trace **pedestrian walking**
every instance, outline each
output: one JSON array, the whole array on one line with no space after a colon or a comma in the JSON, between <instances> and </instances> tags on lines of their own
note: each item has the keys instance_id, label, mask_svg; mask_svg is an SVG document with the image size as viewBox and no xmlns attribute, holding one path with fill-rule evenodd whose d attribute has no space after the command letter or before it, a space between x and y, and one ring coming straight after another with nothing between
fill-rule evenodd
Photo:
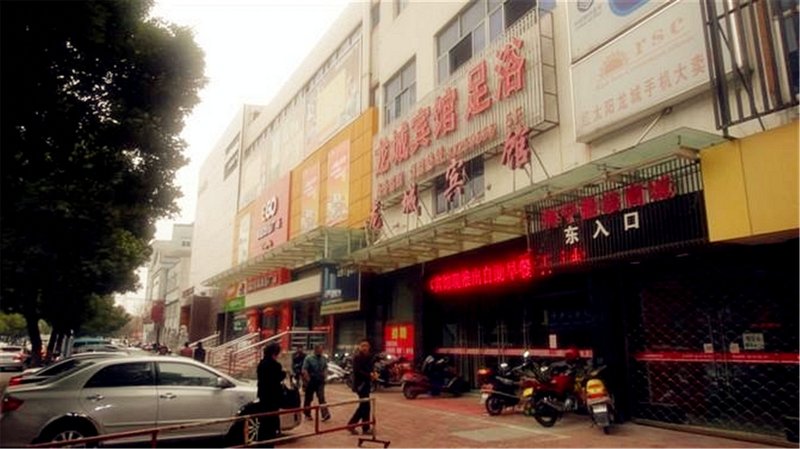
<instances>
[{"instance_id":1,"label":"pedestrian walking","mask_svg":"<svg viewBox=\"0 0 800 449\"><path fill-rule=\"evenodd\" d=\"M203 347L202 342L198 342L197 345L196 349L194 351L194 359L200 362L201 362L205 363L205 359L206 353L205 349Z\"/></svg>"},{"instance_id":2,"label":"pedestrian walking","mask_svg":"<svg viewBox=\"0 0 800 449\"><path fill-rule=\"evenodd\" d=\"M277 360L280 350L280 345L277 343L271 343L264 348L263 353L263 358L257 367L257 396L259 400L261 412L271 412L279 410L283 395L282 382L286 376L281 365ZM258 440L267 440L276 437L280 427L280 421L278 415L269 416L263 417L260 422Z\"/></svg>"},{"instance_id":3,"label":"pedestrian walking","mask_svg":"<svg viewBox=\"0 0 800 449\"><path fill-rule=\"evenodd\" d=\"M184 347L181 349L179 354L184 357L192 358L194 352L192 348L191 349L190 344L188 341L184 343Z\"/></svg>"},{"instance_id":4,"label":"pedestrian walking","mask_svg":"<svg viewBox=\"0 0 800 449\"><path fill-rule=\"evenodd\" d=\"M307 355L303 350L303 345L297 345L295 351L292 356L292 369L294 377L295 383L298 387L298 389L301 384L302 378L302 370L303 364Z\"/></svg>"},{"instance_id":5,"label":"pedestrian walking","mask_svg":"<svg viewBox=\"0 0 800 449\"><path fill-rule=\"evenodd\" d=\"M314 347L314 353L307 356L302 365L302 374L305 385L305 391L304 408L308 408L312 403L314 394L317 395L318 402L321 407L321 413L322 421L328 421L331 417L328 408L323 406L326 404L325 395L325 384L327 372L327 361L323 354L323 346L317 343ZM311 415L310 410L304 410L305 417L311 420Z\"/></svg>"},{"instance_id":6,"label":"pedestrian walking","mask_svg":"<svg viewBox=\"0 0 800 449\"><path fill-rule=\"evenodd\" d=\"M370 350L370 344L367 339L363 339L359 342L358 349L353 358L353 391L357 394L359 399L369 398L371 387L373 367L373 359ZM365 434L371 434L372 432L369 425L371 409L369 401L364 401L359 403L358 407L348 423L350 425L362 422L362 432ZM357 434L356 428L349 428L350 433Z\"/></svg>"}]
</instances>

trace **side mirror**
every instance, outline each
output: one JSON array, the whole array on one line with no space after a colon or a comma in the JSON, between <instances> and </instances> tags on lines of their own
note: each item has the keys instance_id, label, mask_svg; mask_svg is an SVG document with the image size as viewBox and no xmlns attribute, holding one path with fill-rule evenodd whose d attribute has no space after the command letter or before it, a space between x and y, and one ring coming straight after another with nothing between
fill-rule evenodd
<instances>
[{"instance_id":1,"label":"side mirror","mask_svg":"<svg viewBox=\"0 0 800 449\"><path fill-rule=\"evenodd\" d=\"M230 381L222 377L217 377L215 386L221 389L225 389L235 387L235 384L234 384Z\"/></svg>"}]
</instances>

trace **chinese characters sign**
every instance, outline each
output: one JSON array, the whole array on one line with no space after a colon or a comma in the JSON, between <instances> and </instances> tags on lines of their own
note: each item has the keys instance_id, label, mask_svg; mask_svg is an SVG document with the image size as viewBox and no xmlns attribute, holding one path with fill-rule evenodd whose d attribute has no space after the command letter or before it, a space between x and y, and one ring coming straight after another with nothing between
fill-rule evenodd
<instances>
[{"instance_id":1,"label":"chinese characters sign","mask_svg":"<svg viewBox=\"0 0 800 449\"><path fill-rule=\"evenodd\" d=\"M433 293L445 293L465 291L486 287L495 287L533 279L536 275L545 274L550 269L543 265L535 266L535 258L528 252L524 254L505 259L494 260L481 264L454 269L433 275L427 282L428 289Z\"/></svg>"},{"instance_id":2,"label":"chinese characters sign","mask_svg":"<svg viewBox=\"0 0 800 449\"><path fill-rule=\"evenodd\" d=\"M647 25L636 28L572 66L574 108L578 141L587 142L600 135L620 127L669 104L673 104L709 85L709 77L705 51L704 30L698 4L692 1L680 1L669 6L646 21Z\"/></svg>"},{"instance_id":3,"label":"chinese characters sign","mask_svg":"<svg viewBox=\"0 0 800 449\"><path fill-rule=\"evenodd\" d=\"M706 240L707 233L702 194L697 188L693 190L686 186L699 186L699 167L695 162L676 172L656 175L638 182L578 198L573 195L535 206L532 239L534 251L544 264L555 266L603 258L641 249Z\"/></svg>"},{"instance_id":4,"label":"chinese characters sign","mask_svg":"<svg viewBox=\"0 0 800 449\"><path fill-rule=\"evenodd\" d=\"M523 153L531 150L527 141L537 126L544 122L544 107L541 76L541 51L538 38L540 31L533 14L524 17L510 29L505 40L500 39L478 55L438 89L420 101L417 107L385 128L375 140L373 156L376 199L383 200L409 192L410 187L443 173L454 160L465 162L508 140L510 169L521 168L530 158ZM414 208L407 208L408 213L415 213Z\"/></svg>"},{"instance_id":5,"label":"chinese characters sign","mask_svg":"<svg viewBox=\"0 0 800 449\"><path fill-rule=\"evenodd\" d=\"M410 360L414 360L414 328L413 324L390 324L385 327L385 333L384 337L385 347L384 351L388 354L399 357L404 357Z\"/></svg>"},{"instance_id":6,"label":"chinese characters sign","mask_svg":"<svg viewBox=\"0 0 800 449\"><path fill-rule=\"evenodd\" d=\"M326 225L334 225L340 223L348 218L349 191L350 187L349 183L350 161L350 141L346 140L329 151L328 156L328 172L326 210Z\"/></svg>"},{"instance_id":7,"label":"chinese characters sign","mask_svg":"<svg viewBox=\"0 0 800 449\"><path fill-rule=\"evenodd\" d=\"M302 170L301 181L302 194L301 201L301 207L300 226L301 232L306 232L316 228L319 224L319 201L320 179L320 166L318 162Z\"/></svg>"}]
</instances>

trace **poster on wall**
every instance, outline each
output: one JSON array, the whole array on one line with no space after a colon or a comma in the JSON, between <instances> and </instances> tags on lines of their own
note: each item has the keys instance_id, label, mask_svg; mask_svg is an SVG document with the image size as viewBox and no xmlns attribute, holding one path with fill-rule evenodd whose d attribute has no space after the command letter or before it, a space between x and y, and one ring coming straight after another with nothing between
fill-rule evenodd
<instances>
[{"instance_id":1,"label":"poster on wall","mask_svg":"<svg viewBox=\"0 0 800 449\"><path fill-rule=\"evenodd\" d=\"M361 98L360 74L361 60L361 45L359 39L337 63L332 69L328 70L314 86L309 90L305 99L305 151L307 155L317 148L336 131L357 117L359 113Z\"/></svg>"},{"instance_id":2,"label":"poster on wall","mask_svg":"<svg viewBox=\"0 0 800 449\"><path fill-rule=\"evenodd\" d=\"M574 62L633 26L649 14L668 3L664 0L577 0L566 2L570 32L570 40L571 60Z\"/></svg>"},{"instance_id":3,"label":"poster on wall","mask_svg":"<svg viewBox=\"0 0 800 449\"><path fill-rule=\"evenodd\" d=\"M250 223L251 217L249 211L239 216L239 219L237 245L237 256L236 265L246 262L249 256L250 236Z\"/></svg>"},{"instance_id":4,"label":"poster on wall","mask_svg":"<svg viewBox=\"0 0 800 449\"><path fill-rule=\"evenodd\" d=\"M675 2L648 19L645 26L639 26L571 67L576 128L576 139L580 142L588 142L601 135L612 131L671 104L675 103L710 87L702 19L696 2Z\"/></svg>"},{"instance_id":5,"label":"poster on wall","mask_svg":"<svg viewBox=\"0 0 800 449\"><path fill-rule=\"evenodd\" d=\"M327 168L328 172L326 206L326 225L331 226L345 221L348 217L349 209L348 211L349 197L350 141L346 140L341 143L329 151Z\"/></svg>"},{"instance_id":6,"label":"poster on wall","mask_svg":"<svg viewBox=\"0 0 800 449\"><path fill-rule=\"evenodd\" d=\"M324 315L360 311L361 277L360 272L340 272L336 267L330 266L323 267L323 274L322 297L320 309L320 315Z\"/></svg>"},{"instance_id":7,"label":"poster on wall","mask_svg":"<svg viewBox=\"0 0 800 449\"><path fill-rule=\"evenodd\" d=\"M412 361L414 360L414 325L409 323L401 324L390 324L385 327L384 335L385 347L384 351L388 354L398 357L402 357Z\"/></svg>"},{"instance_id":8,"label":"poster on wall","mask_svg":"<svg viewBox=\"0 0 800 449\"><path fill-rule=\"evenodd\" d=\"M300 229L302 233L309 231L315 228L319 225L319 215L320 165L318 162L302 170L301 179L302 191L301 204Z\"/></svg>"},{"instance_id":9,"label":"poster on wall","mask_svg":"<svg viewBox=\"0 0 800 449\"><path fill-rule=\"evenodd\" d=\"M287 175L264 191L251 205L251 213L254 218L250 231L250 258L260 255L288 241L289 229L288 222L289 210L290 176Z\"/></svg>"}]
</instances>

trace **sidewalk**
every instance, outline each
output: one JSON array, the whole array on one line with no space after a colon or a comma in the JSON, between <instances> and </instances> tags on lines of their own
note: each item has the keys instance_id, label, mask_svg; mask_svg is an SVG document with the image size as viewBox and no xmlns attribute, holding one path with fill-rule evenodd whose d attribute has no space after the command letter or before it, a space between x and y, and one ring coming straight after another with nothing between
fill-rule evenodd
<instances>
[{"instance_id":1,"label":"sidewalk","mask_svg":"<svg viewBox=\"0 0 800 449\"><path fill-rule=\"evenodd\" d=\"M717 437L700 435L627 423L613 427L610 435L604 435L602 431L592 426L587 416L568 414L553 427L548 429L541 426L532 418L509 412L497 417L487 415L477 396L471 395L458 398L446 397L434 398L422 396L414 400L405 400L399 388L391 388L372 394L377 400L377 427L376 438L391 441L390 447L480 447L484 448L539 447L567 448L580 447L650 447L739 448L772 447L767 445ZM309 447L357 447L358 437L343 431L280 444L280 447L304 448ZM355 409L351 404L346 407L332 409L332 420L321 424L322 428L345 425ZM332 403L343 400L354 399L355 395L342 385L329 385L326 389L328 401ZM299 433L312 429L313 422L305 422L295 431ZM382 447L373 443L365 442L363 447Z\"/></svg>"}]
</instances>

